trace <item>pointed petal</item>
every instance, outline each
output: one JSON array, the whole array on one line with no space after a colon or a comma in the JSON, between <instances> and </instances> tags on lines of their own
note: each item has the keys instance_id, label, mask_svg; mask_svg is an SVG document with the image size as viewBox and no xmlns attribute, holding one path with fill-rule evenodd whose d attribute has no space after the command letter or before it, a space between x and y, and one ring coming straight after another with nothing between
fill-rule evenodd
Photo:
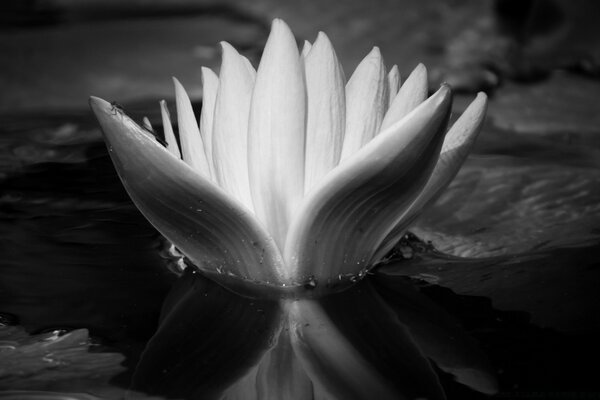
<instances>
[{"instance_id":1,"label":"pointed petal","mask_svg":"<svg viewBox=\"0 0 600 400\"><path fill-rule=\"evenodd\" d=\"M422 210L434 202L455 177L464 162L482 127L487 107L487 96L483 93L479 93L477 97L469 106L448 132L445 137L440 155L432 174L424 188L383 242L381 246L375 254L372 261L376 262L386 255L404 234L406 229L419 215Z\"/></svg>"},{"instance_id":2,"label":"pointed petal","mask_svg":"<svg viewBox=\"0 0 600 400\"><path fill-rule=\"evenodd\" d=\"M153 133L154 133L154 130L150 121L147 116L144 116L142 122L143 120L143 127L149 131Z\"/></svg>"},{"instance_id":3,"label":"pointed petal","mask_svg":"<svg viewBox=\"0 0 600 400\"><path fill-rule=\"evenodd\" d=\"M293 212L303 195L304 189L304 149L305 139L306 93L303 70L294 37L289 28L283 21L276 19L273 23L271 33L267 42L257 74L250 112L249 135L248 139L250 184L256 214L281 247L283 245L290 220Z\"/></svg>"},{"instance_id":4,"label":"pointed petal","mask_svg":"<svg viewBox=\"0 0 600 400\"><path fill-rule=\"evenodd\" d=\"M398 92L400 85L400 75L399 70L397 65L395 64L390 70L387 77L388 81L388 108L390 107L393 100L396 96Z\"/></svg>"},{"instance_id":5,"label":"pointed petal","mask_svg":"<svg viewBox=\"0 0 600 400\"><path fill-rule=\"evenodd\" d=\"M332 171L304 202L290 229L284 255L288 268L293 271L297 280L306 279L311 276L323 287L328 279L346 278L351 279L354 275L364 273L374 252L396 223L397 219L412 202L426 182L438 156L451 107L451 94L448 86L443 86L440 90L408 116L379 135L357 153Z\"/></svg>"},{"instance_id":6,"label":"pointed petal","mask_svg":"<svg viewBox=\"0 0 600 400\"><path fill-rule=\"evenodd\" d=\"M198 173L204 177L210 179L210 172L204 146L192 107L191 102L185 90L179 81L175 78L173 78L175 88L179 134L181 144L183 159L190 166Z\"/></svg>"},{"instance_id":7,"label":"pointed petal","mask_svg":"<svg viewBox=\"0 0 600 400\"><path fill-rule=\"evenodd\" d=\"M271 337L280 327L281 311L277 302L258 299L240 297L188 268L169 294L170 308L164 310L164 316L157 331L145 348L133 378L133 387L144 392L176 398L220 399L223 391L255 365L271 344Z\"/></svg>"},{"instance_id":8,"label":"pointed petal","mask_svg":"<svg viewBox=\"0 0 600 400\"><path fill-rule=\"evenodd\" d=\"M444 398L437 376L408 333L384 302L363 282L355 287L342 293L324 297L319 302L306 300L288 303L290 331L294 348L317 390L327 392L326 398L341 399L411 399L418 398L439 399Z\"/></svg>"},{"instance_id":9,"label":"pointed petal","mask_svg":"<svg viewBox=\"0 0 600 400\"><path fill-rule=\"evenodd\" d=\"M362 60L346 85L346 115L345 134L341 158L345 159L357 151L373 138L380 128L387 106L388 99L387 90L387 78L384 63L378 48L374 47L372 51Z\"/></svg>"},{"instance_id":10,"label":"pointed petal","mask_svg":"<svg viewBox=\"0 0 600 400\"><path fill-rule=\"evenodd\" d=\"M443 370L454 375L457 381L483 393L493 395L498 391L497 384L492 367L474 339L467 334L457 321L422 294L417 291L404 277L393 276L385 274L376 274L373 280L377 291L391 308L399 321L405 325L414 340L425 356L433 360Z\"/></svg>"},{"instance_id":11,"label":"pointed petal","mask_svg":"<svg viewBox=\"0 0 600 400\"><path fill-rule=\"evenodd\" d=\"M398 93L395 97L390 106L381 125L381 131L386 129L407 115L427 98L428 89L427 70L423 64L419 64L409 76L400 88Z\"/></svg>"},{"instance_id":12,"label":"pointed petal","mask_svg":"<svg viewBox=\"0 0 600 400\"><path fill-rule=\"evenodd\" d=\"M176 246L202 270L223 282L227 279L235 280L230 275L243 279L258 280L262 282L273 282L279 278L282 263L275 242L242 207L215 185L197 173L185 163L175 158L159 143L144 134L144 130L124 114L112 110L110 104L99 98L91 98L90 104L101 125L115 167L127 191L138 208L157 230Z\"/></svg>"},{"instance_id":13,"label":"pointed petal","mask_svg":"<svg viewBox=\"0 0 600 400\"><path fill-rule=\"evenodd\" d=\"M181 160L181 154L179 148L173 129L169 111L165 100L161 100L160 103L161 112L163 127L164 135L168 150L175 156Z\"/></svg>"},{"instance_id":14,"label":"pointed petal","mask_svg":"<svg viewBox=\"0 0 600 400\"><path fill-rule=\"evenodd\" d=\"M306 136L305 187L305 193L327 173L338 164L343 141L345 118L345 97L343 72L330 41L324 33L320 32L309 55L306 57L305 64L306 81L308 102Z\"/></svg>"},{"instance_id":15,"label":"pointed petal","mask_svg":"<svg viewBox=\"0 0 600 400\"><path fill-rule=\"evenodd\" d=\"M311 50L312 46L310 42L306 40L305 39L301 52L301 56L304 58L306 58Z\"/></svg>"},{"instance_id":16,"label":"pointed petal","mask_svg":"<svg viewBox=\"0 0 600 400\"><path fill-rule=\"evenodd\" d=\"M248 174L247 146L249 110L255 76L249 68L247 63L229 43L222 42L222 61L214 116L213 141L213 160L216 179L220 186L248 208L248 210L253 210Z\"/></svg>"},{"instance_id":17,"label":"pointed petal","mask_svg":"<svg viewBox=\"0 0 600 400\"><path fill-rule=\"evenodd\" d=\"M213 130L216 99L219 83L219 77L210 69L202 66L202 77L203 91L202 106L199 124L201 136L204 144L207 161L209 165L209 169L211 173L211 177L215 178L213 148Z\"/></svg>"}]
</instances>

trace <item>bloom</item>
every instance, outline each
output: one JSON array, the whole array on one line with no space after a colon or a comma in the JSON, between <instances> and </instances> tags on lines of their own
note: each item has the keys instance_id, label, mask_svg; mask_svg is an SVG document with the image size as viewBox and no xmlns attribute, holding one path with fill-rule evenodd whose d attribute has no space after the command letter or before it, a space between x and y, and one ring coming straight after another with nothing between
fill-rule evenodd
<instances>
[{"instance_id":1,"label":"bloom","mask_svg":"<svg viewBox=\"0 0 600 400\"><path fill-rule=\"evenodd\" d=\"M222 43L223 59L219 76L203 68L204 96L199 125L183 86L175 79L179 139L177 143L165 103L161 102L166 148L149 131L136 124L117 107L95 97L90 102L102 128L112 160L123 183L137 207L156 228L198 267L199 272L187 268L165 304L159 329L146 348L134 378L134 387L150 392L190 398L298 399L327 398L445 398L440 383L428 359L434 359L440 368L455 375L457 380L485 393L494 393L495 382L476 346L451 319L395 276L381 274L365 279L367 272L390 250L422 208L433 200L455 175L481 126L486 108L486 95L480 94L447 133L446 128L451 108L451 93L446 84L428 99L426 68L418 66L401 87L397 66L387 71L377 47L365 57L347 83L330 41L323 32L299 52L291 31L283 21L275 19L258 71L228 43Z\"/></svg>"},{"instance_id":2,"label":"bloom","mask_svg":"<svg viewBox=\"0 0 600 400\"><path fill-rule=\"evenodd\" d=\"M378 49L374 48L359 65L347 82L329 39L321 32L313 45L307 42L299 54L293 34L283 21L275 19L258 71L229 44L222 42L223 58L219 76L203 67L204 102L198 127L190 102L181 84L175 80L180 147L176 140L164 102L162 107L167 149L117 108L98 98L91 98L91 106L101 124L114 164L131 198L148 220L207 276L237 291L271 293L278 297L314 297L342 290L357 282L396 242L423 207L432 201L454 177L481 127L486 107L486 96L481 92L447 133L446 128L451 109L451 90L444 85L428 99L426 69L420 64L401 87L397 66L387 71Z\"/></svg>"}]
</instances>

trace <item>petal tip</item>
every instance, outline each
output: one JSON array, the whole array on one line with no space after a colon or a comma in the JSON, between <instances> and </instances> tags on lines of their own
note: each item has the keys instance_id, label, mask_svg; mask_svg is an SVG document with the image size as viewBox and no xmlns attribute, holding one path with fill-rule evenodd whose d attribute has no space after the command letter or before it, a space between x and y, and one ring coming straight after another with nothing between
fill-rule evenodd
<instances>
[{"instance_id":1,"label":"petal tip","mask_svg":"<svg viewBox=\"0 0 600 400\"><path fill-rule=\"evenodd\" d=\"M175 90L184 90L183 85L181 83L176 77L172 76L172 80L175 87Z\"/></svg>"},{"instance_id":2,"label":"petal tip","mask_svg":"<svg viewBox=\"0 0 600 400\"><path fill-rule=\"evenodd\" d=\"M111 108L111 104L103 99L95 96L90 96L88 102L93 112L97 114L97 113L102 112L107 112Z\"/></svg>"},{"instance_id":3,"label":"petal tip","mask_svg":"<svg viewBox=\"0 0 600 400\"><path fill-rule=\"evenodd\" d=\"M271 32L279 34L288 32L291 33L291 30L287 23L282 19L278 18L274 18L271 27Z\"/></svg>"},{"instance_id":4,"label":"petal tip","mask_svg":"<svg viewBox=\"0 0 600 400\"><path fill-rule=\"evenodd\" d=\"M370 50L369 56L377 57L380 58L381 56L381 52L378 46L374 46L371 51Z\"/></svg>"},{"instance_id":5,"label":"petal tip","mask_svg":"<svg viewBox=\"0 0 600 400\"><path fill-rule=\"evenodd\" d=\"M234 46L233 46L229 43L226 41L223 41L219 42L219 44L221 46L221 50L224 58L226 54L237 53L237 51Z\"/></svg>"},{"instance_id":6,"label":"petal tip","mask_svg":"<svg viewBox=\"0 0 600 400\"><path fill-rule=\"evenodd\" d=\"M426 82L428 78L427 77L428 73L427 68L423 63L419 63L413 70L409 76L407 80L409 79L414 80L424 81Z\"/></svg>"}]
</instances>

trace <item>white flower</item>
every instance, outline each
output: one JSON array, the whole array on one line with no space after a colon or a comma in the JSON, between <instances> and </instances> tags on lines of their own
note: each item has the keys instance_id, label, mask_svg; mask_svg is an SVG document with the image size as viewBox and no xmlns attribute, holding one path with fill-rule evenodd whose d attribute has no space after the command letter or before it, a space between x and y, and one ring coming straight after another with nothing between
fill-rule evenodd
<instances>
[{"instance_id":1,"label":"white flower","mask_svg":"<svg viewBox=\"0 0 600 400\"><path fill-rule=\"evenodd\" d=\"M203 67L204 98L199 126L184 88L175 80L180 152L164 102L162 106L167 149L117 108L94 96L89 101L102 127L115 167L135 204L152 224L207 276L238 291L259 291L280 296L310 297L346 288L363 276L397 241L421 210L447 186L462 164L483 122L487 98L481 92L449 131L445 132L451 109L451 90L445 85L427 99L427 72L420 64L401 86L397 66L387 71L378 49L374 48L359 65L347 82L328 37L322 33L299 53L293 34L283 21L275 20L257 72L231 45L222 42L223 58L219 76Z\"/></svg>"}]
</instances>

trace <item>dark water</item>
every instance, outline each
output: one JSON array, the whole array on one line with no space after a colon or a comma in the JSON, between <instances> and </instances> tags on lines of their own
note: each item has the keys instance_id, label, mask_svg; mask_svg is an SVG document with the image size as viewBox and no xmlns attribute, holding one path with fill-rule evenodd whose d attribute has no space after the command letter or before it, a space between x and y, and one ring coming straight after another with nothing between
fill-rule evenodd
<instances>
[{"instance_id":1,"label":"dark water","mask_svg":"<svg viewBox=\"0 0 600 400\"><path fill-rule=\"evenodd\" d=\"M0 142L0 399L85 399L124 397L141 353L156 330L164 300L177 279L176 260L169 254L168 245L132 205L115 173L95 123L86 111L64 115L26 115L2 119ZM460 321L489 357L500 383L499 398L567 398L600 398L596 369L589 367L600 355L597 339L600 328L600 267L600 161L596 148L585 144L567 145L557 140L525 138L487 126L475 152L445 195L411 230L421 239L431 241L435 249L414 237L401 243L379 276L401 276ZM450 399L484 398L438 370ZM177 385L185 394L186 375L181 373ZM129 392L130 398L149 398L141 390ZM176 384L164 379L166 392ZM222 332L235 332L237 328L227 329L220 321ZM227 371L237 366L220 365ZM191 338L193 351L200 351ZM229 345L222 339L223 350Z\"/></svg>"}]
</instances>

